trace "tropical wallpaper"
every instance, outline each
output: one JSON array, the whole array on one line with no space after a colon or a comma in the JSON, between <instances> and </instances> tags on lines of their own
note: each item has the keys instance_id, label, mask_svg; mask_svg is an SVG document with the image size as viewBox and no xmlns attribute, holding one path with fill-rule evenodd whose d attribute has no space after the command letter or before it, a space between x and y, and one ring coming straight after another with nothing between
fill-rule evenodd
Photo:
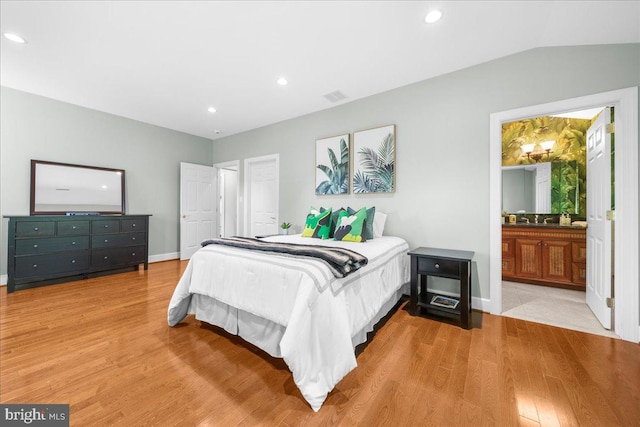
<instances>
[{"instance_id":1,"label":"tropical wallpaper","mask_svg":"<svg viewBox=\"0 0 640 427\"><path fill-rule=\"evenodd\" d=\"M535 164L534 160L526 157L521 147L526 144L537 144L533 150L540 150L540 142L552 140L556 142L547 158L546 154L540 162L552 162L552 173L551 180L552 194L551 200L553 213L560 213L567 212L586 218L586 133L593 120L544 116L515 122L504 123L502 129L502 165L507 166Z\"/></svg>"}]
</instances>

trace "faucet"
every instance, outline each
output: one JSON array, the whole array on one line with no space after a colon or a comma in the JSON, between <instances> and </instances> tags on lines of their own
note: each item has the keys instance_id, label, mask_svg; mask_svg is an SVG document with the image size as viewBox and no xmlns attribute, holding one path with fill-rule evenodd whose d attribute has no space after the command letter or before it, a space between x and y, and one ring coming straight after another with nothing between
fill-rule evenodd
<instances>
[{"instance_id":1,"label":"faucet","mask_svg":"<svg viewBox=\"0 0 640 427\"><path fill-rule=\"evenodd\" d=\"M548 221L553 221L554 218L550 217L546 217L548 218L544 218L543 222L544 224L548 224Z\"/></svg>"},{"instance_id":2,"label":"faucet","mask_svg":"<svg viewBox=\"0 0 640 427\"><path fill-rule=\"evenodd\" d=\"M528 218L523 216L522 218L521 216L521 220L527 224L529 224L530 223Z\"/></svg>"}]
</instances>

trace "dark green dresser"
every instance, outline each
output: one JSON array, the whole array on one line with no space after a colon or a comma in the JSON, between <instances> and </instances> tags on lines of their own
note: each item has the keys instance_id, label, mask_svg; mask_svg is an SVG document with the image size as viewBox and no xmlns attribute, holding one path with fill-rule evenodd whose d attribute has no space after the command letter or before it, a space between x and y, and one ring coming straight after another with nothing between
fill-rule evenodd
<instances>
[{"instance_id":1,"label":"dark green dresser","mask_svg":"<svg viewBox=\"0 0 640 427\"><path fill-rule=\"evenodd\" d=\"M9 216L8 235L8 245L7 282L8 292L36 286L86 278L96 275L134 270L141 264L148 270L148 232L150 215L84 216L36 215L38 216Z\"/></svg>"}]
</instances>

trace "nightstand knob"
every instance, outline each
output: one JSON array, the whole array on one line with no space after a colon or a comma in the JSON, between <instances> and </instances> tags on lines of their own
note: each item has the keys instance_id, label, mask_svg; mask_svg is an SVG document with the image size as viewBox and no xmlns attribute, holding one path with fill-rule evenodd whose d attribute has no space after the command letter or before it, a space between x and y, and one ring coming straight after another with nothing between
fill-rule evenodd
<instances>
[{"instance_id":1,"label":"nightstand knob","mask_svg":"<svg viewBox=\"0 0 640 427\"><path fill-rule=\"evenodd\" d=\"M38 227L34 227L34 231L38 231L40 229Z\"/></svg>"},{"instance_id":2,"label":"nightstand knob","mask_svg":"<svg viewBox=\"0 0 640 427\"><path fill-rule=\"evenodd\" d=\"M103 260L104 258L105 260L108 259L108 256L104 256Z\"/></svg>"},{"instance_id":3,"label":"nightstand knob","mask_svg":"<svg viewBox=\"0 0 640 427\"><path fill-rule=\"evenodd\" d=\"M132 227L135 227L137 225L134 223L133 222Z\"/></svg>"},{"instance_id":4,"label":"nightstand knob","mask_svg":"<svg viewBox=\"0 0 640 427\"><path fill-rule=\"evenodd\" d=\"M37 264L33 264L33 268L37 268Z\"/></svg>"},{"instance_id":5,"label":"nightstand knob","mask_svg":"<svg viewBox=\"0 0 640 427\"><path fill-rule=\"evenodd\" d=\"M440 266L437 262L435 265L436 270L437 269L441 268L440 267Z\"/></svg>"},{"instance_id":6,"label":"nightstand knob","mask_svg":"<svg viewBox=\"0 0 640 427\"><path fill-rule=\"evenodd\" d=\"M34 244L33 247L36 248L39 246L36 244Z\"/></svg>"},{"instance_id":7,"label":"nightstand knob","mask_svg":"<svg viewBox=\"0 0 640 427\"><path fill-rule=\"evenodd\" d=\"M107 243L108 243L108 239L105 239L104 242Z\"/></svg>"},{"instance_id":8,"label":"nightstand knob","mask_svg":"<svg viewBox=\"0 0 640 427\"><path fill-rule=\"evenodd\" d=\"M73 231L74 230L78 228L76 226L72 226Z\"/></svg>"},{"instance_id":9,"label":"nightstand knob","mask_svg":"<svg viewBox=\"0 0 640 427\"><path fill-rule=\"evenodd\" d=\"M135 256L136 255L134 251L132 254L132 256Z\"/></svg>"},{"instance_id":10,"label":"nightstand knob","mask_svg":"<svg viewBox=\"0 0 640 427\"><path fill-rule=\"evenodd\" d=\"M73 243L72 241L72 245L76 245L76 244L75 240Z\"/></svg>"},{"instance_id":11,"label":"nightstand knob","mask_svg":"<svg viewBox=\"0 0 640 427\"><path fill-rule=\"evenodd\" d=\"M71 262L72 264L76 264L74 263L77 261L73 260Z\"/></svg>"},{"instance_id":12,"label":"nightstand knob","mask_svg":"<svg viewBox=\"0 0 640 427\"><path fill-rule=\"evenodd\" d=\"M104 225L104 228L108 228L110 226L108 225Z\"/></svg>"}]
</instances>

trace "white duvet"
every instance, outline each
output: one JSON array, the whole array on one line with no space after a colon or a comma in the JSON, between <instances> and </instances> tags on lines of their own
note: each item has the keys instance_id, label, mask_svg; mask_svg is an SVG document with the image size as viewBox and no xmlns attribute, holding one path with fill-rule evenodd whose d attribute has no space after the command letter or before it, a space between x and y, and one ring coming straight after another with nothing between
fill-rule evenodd
<instances>
[{"instance_id":1,"label":"white duvet","mask_svg":"<svg viewBox=\"0 0 640 427\"><path fill-rule=\"evenodd\" d=\"M374 323L397 301L402 287L409 282L409 269L408 244L401 238L385 236L362 243L341 242L308 238L297 236L272 236L264 240L282 242L345 247L367 256L368 265L343 279L336 279L322 261L245 250L215 245L209 245L197 251L191 259L173 294L168 311L169 326L177 325L187 314L202 313L202 301L209 301L205 310L209 313L200 320L206 321L224 311L225 318L219 326L229 325L228 306L262 319L281 330L275 345L262 348L273 356L283 358L292 372L294 381L314 411L319 410L327 395L344 376L357 366L353 346L364 341L364 337ZM238 333L232 328L224 327L231 332Z\"/></svg>"}]
</instances>

